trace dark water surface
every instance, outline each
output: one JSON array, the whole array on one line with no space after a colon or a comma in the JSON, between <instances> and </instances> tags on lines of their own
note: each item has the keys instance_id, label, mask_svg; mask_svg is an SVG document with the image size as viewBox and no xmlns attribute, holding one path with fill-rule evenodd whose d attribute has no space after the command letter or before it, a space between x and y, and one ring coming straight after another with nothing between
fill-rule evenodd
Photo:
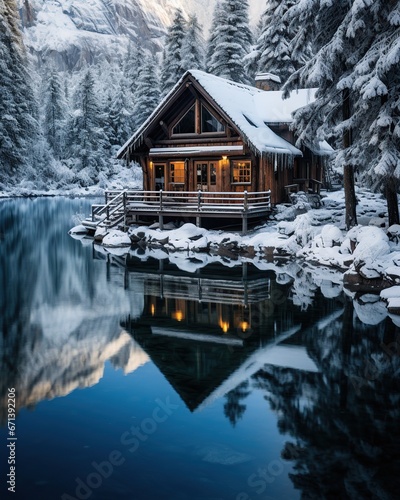
<instances>
[{"instance_id":1,"label":"dark water surface","mask_svg":"<svg viewBox=\"0 0 400 500\"><path fill-rule=\"evenodd\" d=\"M172 256L170 261L159 251L144 259L142 249L133 249L128 256L108 256L88 240L76 241L67 234L81 214L88 214L93 200L57 199L0 201L0 458L0 498L51 500L55 499L132 500L199 500L298 499L398 499L400 484L400 353L399 320L387 316L383 305L370 296L354 303L336 287L322 280L317 287L300 267L294 272L262 270L250 263L213 262L204 267L200 259ZM9 492L13 479L16 493Z\"/></svg>"}]
</instances>

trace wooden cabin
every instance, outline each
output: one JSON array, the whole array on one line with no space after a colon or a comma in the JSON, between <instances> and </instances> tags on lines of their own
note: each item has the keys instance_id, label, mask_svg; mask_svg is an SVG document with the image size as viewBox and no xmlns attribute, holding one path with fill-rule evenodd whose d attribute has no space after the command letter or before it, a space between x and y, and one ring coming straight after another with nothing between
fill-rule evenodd
<instances>
[{"instance_id":1,"label":"wooden cabin","mask_svg":"<svg viewBox=\"0 0 400 500\"><path fill-rule=\"evenodd\" d=\"M277 78L268 74L258 76L254 87L237 83L197 70L190 70L185 74L144 123L118 152L118 158L128 162L137 161L143 169L143 191L225 193L257 193L270 192L270 203L275 204L289 201L288 196L292 191L319 192L323 177L324 159L333 151L327 143L319 143L314 147L299 148L295 146L295 137L290 129L293 111L314 100L315 90L297 90L284 100L281 90L262 90L271 86L266 85L266 80Z\"/></svg>"}]
</instances>

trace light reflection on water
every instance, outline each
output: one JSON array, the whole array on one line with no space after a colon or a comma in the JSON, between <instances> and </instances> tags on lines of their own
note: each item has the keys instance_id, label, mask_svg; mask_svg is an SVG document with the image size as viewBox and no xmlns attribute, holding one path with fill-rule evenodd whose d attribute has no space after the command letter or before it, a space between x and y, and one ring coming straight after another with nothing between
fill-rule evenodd
<instances>
[{"instance_id":1,"label":"light reflection on water","mask_svg":"<svg viewBox=\"0 0 400 500\"><path fill-rule=\"evenodd\" d=\"M0 370L1 470L7 470L7 389L15 386L17 397L17 498L75 498L148 500L161 498L190 499L394 498L398 490L400 389L398 381L400 345L398 328L378 301L350 302L330 280L317 281L294 263L282 267L276 276L272 263L231 262L202 255L170 258L135 247L127 257L105 255L93 248L91 241L75 241L67 234L81 214L88 214L93 200L39 199L0 202L1 310ZM2 477L1 494L6 493L6 481Z\"/></svg>"}]
</instances>

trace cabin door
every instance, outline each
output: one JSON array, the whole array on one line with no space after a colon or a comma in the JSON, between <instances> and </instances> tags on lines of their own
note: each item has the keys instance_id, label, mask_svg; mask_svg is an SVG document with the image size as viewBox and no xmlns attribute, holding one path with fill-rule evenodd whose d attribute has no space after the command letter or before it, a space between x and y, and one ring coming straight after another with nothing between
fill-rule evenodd
<instances>
[{"instance_id":1,"label":"cabin door","mask_svg":"<svg viewBox=\"0 0 400 500\"><path fill-rule=\"evenodd\" d=\"M197 190L206 191L216 191L216 174L217 170L216 168L217 162L205 162L196 162L195 165L197 184Z\"/></svg>"},{"instance_id":2,"label":"cabin door","mask_svg":"<svg viewBox=\"0 0 400 500\"><path fill-rule=\"evenodd\" d=\"M164 164L159 163L161 164L156 163L155 165L154 163L155 181L155 190L157 191L164 190L165 188L165 175L166 165Z\"/></svg>"}]
</instances>

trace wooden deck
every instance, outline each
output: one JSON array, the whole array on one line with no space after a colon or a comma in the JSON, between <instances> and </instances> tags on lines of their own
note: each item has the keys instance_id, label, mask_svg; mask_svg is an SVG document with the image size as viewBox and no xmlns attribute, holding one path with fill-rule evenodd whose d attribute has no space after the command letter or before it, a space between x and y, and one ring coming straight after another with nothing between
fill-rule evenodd
<instances>
[{"instance_id":1,"label":"wooden deck","mask_svg":"<svg viewBox=\"0 0 400 500\"><path fill-rule=\"evenodd\" d=\"M89 230L95 230L98 226L113 227L119 226L124 229L140 220L140 216L152 217L159 222L159 227L163 229L164 217L184 218L195 218L197 226L201 226L202 219L230 219L241 220L243 233L247 233L248 221L267 217L271 210L270 191L262 192L238 192L170 191L106 191L105 196L105 203L101 205L93 205L91 217L82 222Z\"/></svg>"}]
</instances>

